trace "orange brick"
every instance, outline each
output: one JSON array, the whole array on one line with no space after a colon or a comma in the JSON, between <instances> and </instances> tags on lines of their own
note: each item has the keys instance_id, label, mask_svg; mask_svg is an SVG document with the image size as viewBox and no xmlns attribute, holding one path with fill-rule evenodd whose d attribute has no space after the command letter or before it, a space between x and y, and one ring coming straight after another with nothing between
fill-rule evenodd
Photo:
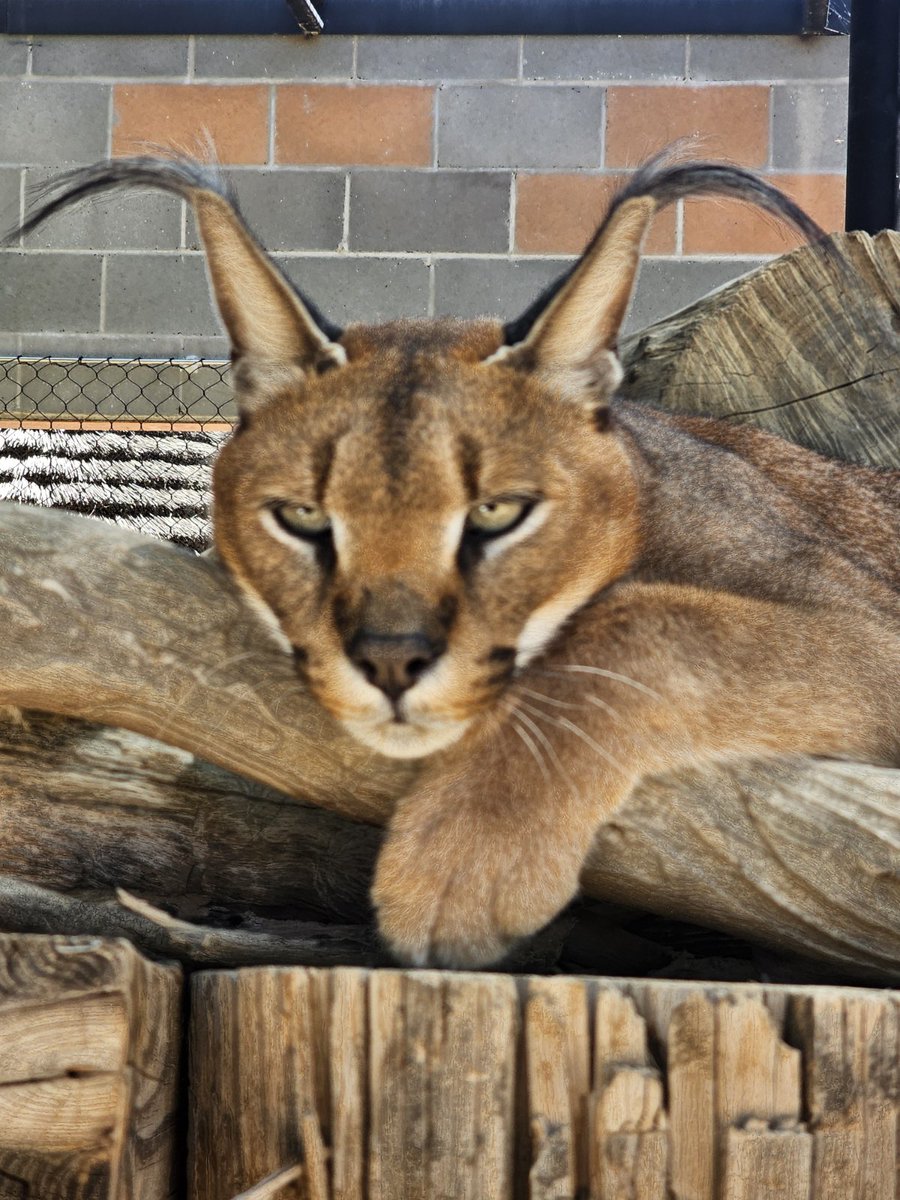
<instances>
[{"instance_id":1,"label":"orange brick","mask_svg":"<svg viewBox=\"0 0 900 1200\"><path fill-rule=\"evenodd\" d=\"M195 153L204 148L207 134L211 137L219 160L227 164L259 164L268 161L268 87L259 85L237 85L231 86L180 84L116 85L114 92L113 153L117 155L139 152L148 144L163 145Z\"/></svg>"},{"instance_id":2,"label":"orange brick","mask_svg":"<svg viewBox=\"0 0 900 1200\"><path fill-rule=\"evenodd\" d=\"M625 173L600 177L574 174L519 175L517 179L516 222L516 248L520 253L575 254L583 250L604 214L610 199L627 178ZM655 219L644 250L651 254L673 254L675 249L675 211L669 208Z\"/></svg>"},{"instance_id":3,"label":"orange brick","mask_svg":"<svg viewBox=\"0 0 900 1200\"><path fill-rule=\"evenodd\" d=\"M281 85L277 92L276 158L279 163L418 166L431 164L434 93L432 88L404 86L311 85Z\"/></svg>"},{"instance_id":4,"label":"orange brick","mask_svg":"<svg viewBox=\"0 0 900 1200\"><path fill-rule=\"evenodd\" d=\"M723 157L746 166L762 166L768 159L769 89L761 86L684 87L654 86L635 87L609 87L607 98L606 165L635 167L650 154L681 138L699 138L697 157Z\"/></svg>"},{"instance_id":5,"label":"orange brick","mask_svg":"<svg viewBox=\"0 0 900 1200\"><path fill-rule=\"evenodd\" d=\"M684 253L781 254L800 244L801 240L787 225L751 206L726 200L710 200L687 201L684 210L683 243ZM769 176L770 181L793 198L829 233L843 227L845 184L843 175L800 175L780 174Z\"/></svg>"}]
</instances>

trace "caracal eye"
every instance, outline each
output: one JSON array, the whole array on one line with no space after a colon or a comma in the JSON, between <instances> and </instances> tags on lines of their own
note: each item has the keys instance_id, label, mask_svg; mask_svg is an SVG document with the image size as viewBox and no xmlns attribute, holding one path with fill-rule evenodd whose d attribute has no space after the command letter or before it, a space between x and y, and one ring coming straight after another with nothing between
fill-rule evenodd
<instances>
[{"instance_id":1,"label":"caracal eye","mask_svg":"<svg viewBox=\"0 0 900 1200\"><path fill-rule=\"evenodd\" d=\"M512 528L522 517L528 505L525 501L500 499L480 503L469 510L467 521L467 529L481 534L498 535Z\"/></svg>"},{"instance_id":2,"label":"caracal eye","mask_svg":"<svg viewBox=\"0 0 900 1200\"><path fill-rule=\"evenodd\" d=\"M298 537L317 537L329 532L331 525L331 520L322 508L316 505L300 505L285 503L274 505L272 510L276 518L285 530Z\"/></svg>"}]
</instances>

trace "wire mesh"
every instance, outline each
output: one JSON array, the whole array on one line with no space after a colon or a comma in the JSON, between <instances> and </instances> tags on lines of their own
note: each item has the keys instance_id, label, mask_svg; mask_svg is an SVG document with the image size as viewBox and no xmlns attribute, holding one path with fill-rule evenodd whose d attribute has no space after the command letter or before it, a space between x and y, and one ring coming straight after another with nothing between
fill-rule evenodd
<instances>
[{"instance_id":1,"label":"wire mesh","mask_svg":"<svg viewBox=\"0 0 900 1200\"><path fill-rule=\"evenodd\" d=\"M237 416L229 380L229 362L220 360L116 358L0 357L0 427L163 430L172 429L228 429Z\"/></svg>"}]
</instances>

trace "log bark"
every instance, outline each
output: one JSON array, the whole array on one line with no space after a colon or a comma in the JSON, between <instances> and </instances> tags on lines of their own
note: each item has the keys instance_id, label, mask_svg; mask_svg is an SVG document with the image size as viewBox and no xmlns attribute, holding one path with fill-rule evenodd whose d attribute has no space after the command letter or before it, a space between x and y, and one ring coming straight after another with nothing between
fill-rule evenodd
<instances>
[{"instance_id":1,"label":"log bark","mask_svg":"<svg viewBox=\"0 0 900 1200\"><path fill-rule=\"evenodd\" d=\"M647 401L677 412L712 415L755 425L830 456L870 465L900 467L900 362L897 323L900 312L900 234L886 230L873 238L862 232L834 236L829 254L803 247L705 297L692 306L628 338L621 349L626 376L620 393L627 399Z\"/></svg>"},{"instance_id":2,"label":"log bark","mask_svg":"<svg viewBox=\"0 0 900 1200\"><path fill-rule=\"evenodd\" d=\"M317 961L316 931L264 924L287 915L294 921L357 921L366 914L365 896L381 825L414 775L416 766L378 758L347 737L299 687L290 662L249 611L217 564L99 522L0 505L1 701L142 734L107 733L43 720L0 736L0 848L7 871L5 920L28 922L65 920L65 929L128 931L150 948L199 962L254 961L253 933L282 961ZM900 978L900 773L861 766L801 760L746 764L646 783L601 831L583 885L594 896L702 923L895 982ZM852 274L809 250L796 252L642 335L626 347L628 393L684 410L706 408L769 425L823 450L838 448L850 458L899 465L900 409L890 379L900 346L891 322L900 305L899 237L837 239L860 282L852 296ZM237 919L242 929L199 932L151 921L114 903L117 885L206 926ZM14 881L57 889L54 896L15 893ZM363 931L353 961L376 952Z\"/></svg>"},{"instance_id":3,"label":"log bark","mask_svg":"<svg viewBox=\"0 0 900 1200\"><path fill-rule=\"evenodd\" d=\"M443 1196L568 1200L576 1195L598 1200L774 1200L864 1196L869 1200L894 1200L898 1154L900 1015L897 996L864 990L773 988L598 979L522 979L450 973L270 968L193 976L189 1200L229 1200L274 1172L299 1165L305 1170L283 1195L292 1200Z\"/></svg>"},{"instance_id":4,"label":"log bark","mask_svg":"<svg viewBox=\"0 0 900 1200\"><path fill-rule=\"evenodd\" d=\"M176 1157L176 1113L180 1035L181 973L176 967L148 963L126 942L47 937L18 937L0 934L0 1195L17 1200L172 1200L183 1193Z\"/></svg>"}]
</instances>

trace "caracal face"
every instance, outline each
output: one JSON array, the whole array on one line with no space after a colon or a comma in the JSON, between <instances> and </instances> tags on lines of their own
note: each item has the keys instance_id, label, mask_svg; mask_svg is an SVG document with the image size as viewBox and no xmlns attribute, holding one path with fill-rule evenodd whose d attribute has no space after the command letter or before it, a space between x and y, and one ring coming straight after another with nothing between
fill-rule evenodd
<instances>
[{"instance_id":1,"label":"caracal face","mask_svg":"<svg viewBox=\"0 0 900 1200\"><path fill-rule=\"evenodd\" d=\"M242 586L272 613L315 697L354 737L384 755L422 757L455 742L474 721L488 719L515 673L549 642L568 617L626 568L634 516L633 487L620 448L588 407L558 402L537 380L488 361L501 339L497 324L424 322L347 330L343 338L347 364L288 384L258 407L221 453L216 467L214 516L220 553Z\"/></svg>"}]
</instances>

